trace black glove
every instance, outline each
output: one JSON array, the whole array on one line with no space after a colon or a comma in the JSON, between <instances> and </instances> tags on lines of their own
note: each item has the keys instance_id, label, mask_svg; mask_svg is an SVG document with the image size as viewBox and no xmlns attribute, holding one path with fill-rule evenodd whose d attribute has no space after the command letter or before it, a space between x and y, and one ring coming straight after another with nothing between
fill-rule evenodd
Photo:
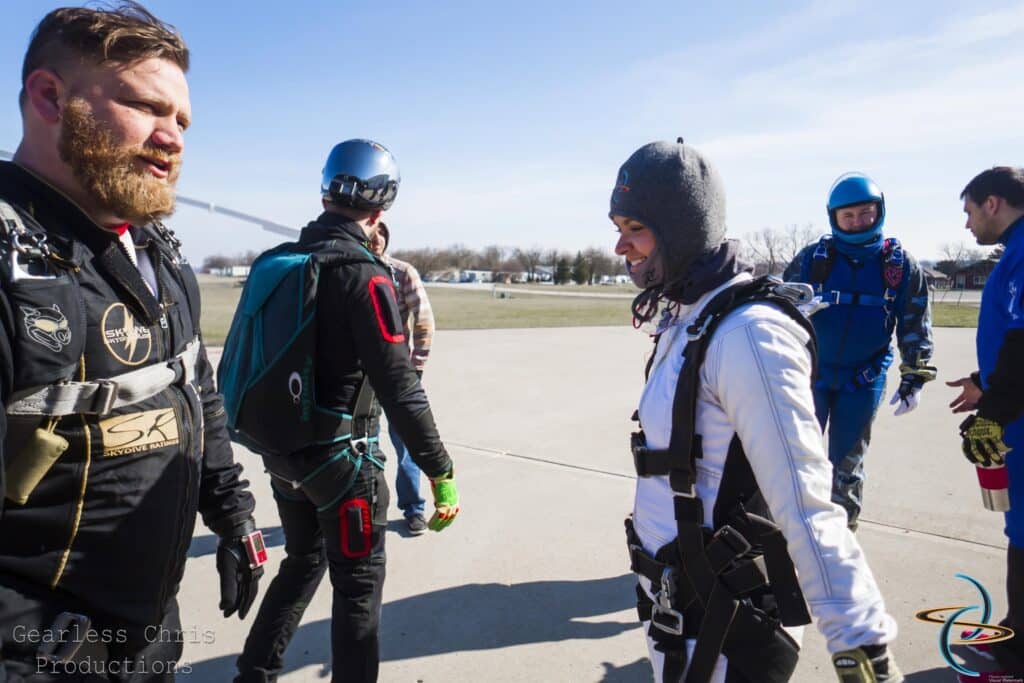
<instances>
[{"instance_id":1,"label":"black glove","mask_svg":"<svg viewBox=\"0 0 1024 683\"><path fill-rule=\"evenodd\" d=\"M896 665L894 658L885 645L865 645L855 649L837 653L833 655L833 664L839 679L840 683L903 683L904 677Z\"/></svg>"},{"instance_id":2,"label":"black glove","mask_svg":"<svg viewBox=\"0 0 1024 683\"><path fill-rule=\"evenodd\" d=\"M983 467L1000 466L1005 463L1005 455L1011 450L1003 440L1003 427L996 421L977 415L970 415L960 424L960 431L963 451L968 460L975 464Z\"/></svg>"},{"instance_id":3,"label":"black glove","mask_svg":"<svg viewBox=\"0 0 1024 683\"><path fill-rule=\"evenodd\" d=\"M262 534L256 530L254 521L250 518L234 528L229 536L222 536L217 550L216 565L220 578L221 599L219 606L225 618L229 617L237 611L240 619L244 619L255 599L258 589L258 582L264 572L259 559L251 558L246 546L247 539L251 544L254 534L260 534L258 543L262 548Z\"/></svg>"}]
</instances>

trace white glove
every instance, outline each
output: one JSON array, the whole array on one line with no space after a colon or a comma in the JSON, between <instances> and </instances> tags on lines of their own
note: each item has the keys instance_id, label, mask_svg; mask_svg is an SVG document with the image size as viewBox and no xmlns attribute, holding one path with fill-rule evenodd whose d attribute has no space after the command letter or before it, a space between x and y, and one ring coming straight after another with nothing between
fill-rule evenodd
<instances>
[{"instance_id":1,"label":"white glove","mask_svg":"<svg viewBox=\"0 0 1024 683\"><path fill-rule=\"evenodd\" d=\"M901 389L898 388L890 400L890 405L895 405L899 404L894 413L896 417L911 412L918 406L918 398L921 388L915 388L904 396L901 395Z\"/></svg>"}]
</instances>

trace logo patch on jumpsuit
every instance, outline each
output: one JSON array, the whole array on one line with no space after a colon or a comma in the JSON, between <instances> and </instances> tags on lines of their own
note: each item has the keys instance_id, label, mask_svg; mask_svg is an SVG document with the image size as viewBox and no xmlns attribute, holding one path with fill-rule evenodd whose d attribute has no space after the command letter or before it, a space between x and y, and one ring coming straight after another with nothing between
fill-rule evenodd
<instances>
[{"instance_id":1,"label":"logo patch on jumpsuit","mask_svg":"<svg viewBox=\"0 0 1024 683\"><path fill-rule=\"evenodd\" d=\"M53 306L36 308L21 306L21 310L24 316L24 324L29 338L57 353L72 340L68 321L55 303Z\"/></svg>"},{"instance_id":2,"label":"logo patch on jumpsuit","mask_svg":"<svg viewBox=\"0 0 1024 683\"><path fill-rule=\"evenodd\" d=\"M173 409L167 408L115 416L99 422L103 448L103 457L111 457L143 453L179 443L179 434L177 421Z\"/></svg>"},{"instance_id":3,"label":"logo patch on jumpsuit","mask_svg":"<svg viewBox=\"0 0 1024 683\"><path fill-rule=\"evenodd\" d=\"M104 344L113 357L123 364L131 366L140 365L149 359L152 349L151 331L145 326L137 323L133 315L123 303L117 303L108 307L104 313L101 324L101 328Z\"/></svg>"}]
</instances>

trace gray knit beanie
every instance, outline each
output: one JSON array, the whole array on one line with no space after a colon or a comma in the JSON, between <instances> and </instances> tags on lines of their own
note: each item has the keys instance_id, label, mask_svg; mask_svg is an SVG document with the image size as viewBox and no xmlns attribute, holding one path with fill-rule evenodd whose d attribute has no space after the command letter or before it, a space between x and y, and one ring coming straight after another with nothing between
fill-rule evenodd
<instances>
[{"instance_id":1,"label":"gray knit beanie","mask_svg":"<svg viewBox=\"0 0 1024 683\"><path fill-rule=\"evenodd\" d=\"M664 284L679 281L697 258L718 248L726 237L724 188L717 172L702 154L679 138L676 142L659 141L645 145L632 154L620 168L610 202L610 216L618 215L639 221L654 232L662 267Z\"/></svg>"}]
</instances>

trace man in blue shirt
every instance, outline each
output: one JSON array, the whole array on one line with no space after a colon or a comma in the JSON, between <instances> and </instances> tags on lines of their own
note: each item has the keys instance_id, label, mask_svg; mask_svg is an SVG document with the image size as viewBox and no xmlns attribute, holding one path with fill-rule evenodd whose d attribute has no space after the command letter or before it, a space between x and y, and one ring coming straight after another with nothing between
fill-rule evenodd
<instances>
[{"instance_id":1,"label":"man in blue shirt","mask_svg":"<svg viewBox=\"0 0 1024 683\"><path fill-rule=\"evenodd\" d=\"M954 412L977 411L961 425L964 453L972 463L987 467L1005 462L1009 477L1010 510L1005 513L1005 532L1009 540L1007 581L1008 613L1002 623L1014 629L1018 637L993 645L993 651L1002 666L1015 676L1024 676L1024 447L1024 304L1024 169L1004 166L986 170L972 179L961 194L967 219L966 227L974 234L979 245L1003 245L1006 250L986 282L982 296L976 341L979 372L947 384L961 388L961 393L951 404Z\"/></svg>"},{"instance_id":2,"label":"man in blue shirt","mask_svg":"<svg viewBox=\"0 0 1024 683\"><path fill-rule=\"evenodd\" d=\"M879 187L863 173L848 173L837 179L830 190L827 207L832 232L802 250L785 272L785 280L811 283L826 308L814 314L812 319L818 342L818 377L814 389L815 409L821 428L828 428L829 458L833 466L832 500L847 510L849 528L856 530L862 505L865 455L871 436L871 427L885 388L886 372L893 359L891 341L895 331L901 356L901 382L890 400L898 416L915 409L922 385L935 378L936 369L929 364L933 349L927 286L922 270L896 239L884 237L885 199Z\"/></svg>"}]
</instances>

